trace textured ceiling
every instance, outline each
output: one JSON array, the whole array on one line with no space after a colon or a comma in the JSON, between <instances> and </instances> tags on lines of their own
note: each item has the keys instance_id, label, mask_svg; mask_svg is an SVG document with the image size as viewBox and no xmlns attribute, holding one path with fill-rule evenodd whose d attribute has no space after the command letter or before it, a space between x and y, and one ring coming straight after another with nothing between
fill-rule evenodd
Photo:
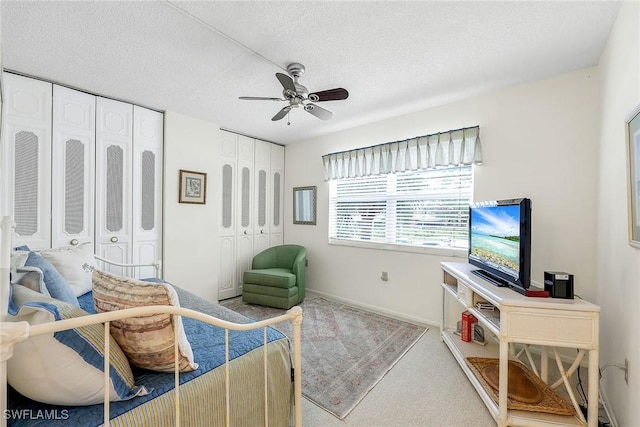
<instances>
[{"instance_id":1,"label":"textured ceiling","mask_svg":"<svg viewBox=\"0 0 640 427\"><path fill-rule=\"evenodd\" d=\"M171 110L203 119L245 134L285 144L449 102L498 88L544 78L597 64L619 9L620 1L511 1L507 2L379 1L374 2L308 1L235 1L170 1L113 2L107 1L1 1L2 59L4 68L160 110ZM332 120L322 121L300 109L293 109L288 118L272 123L273 114L285 106L284 102L238 100L239 96L281 97L282 87L274 76L292 62L302 62L307 72L299 81L312 92L342 86L350 91L348 100L319 103L334 113Z\"/></svg>"}]
</instances>

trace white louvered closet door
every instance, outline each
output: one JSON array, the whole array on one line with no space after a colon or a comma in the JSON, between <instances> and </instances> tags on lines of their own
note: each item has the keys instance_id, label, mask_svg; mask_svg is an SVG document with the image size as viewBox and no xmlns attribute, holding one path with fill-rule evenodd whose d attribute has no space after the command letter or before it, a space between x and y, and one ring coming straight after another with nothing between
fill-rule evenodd
<instances>
[{"instance_id":1,"label":"white louvered closet door","mask_svg":"<svg viewBox=\"0 0 640 427\"><path fill-rule=\"evenodd\" d=\"M255 201L256 201L254 210L255 214L254 239L254 255L270 247L270 224L271 220L270 203L270 178L271 144L267 142L259 140L255 140Z\"/></svg>"},{"instance_id":2,"label":"white louvered closet door","mask_svg":"<svg viewBox=\"0 0 640 427\"><path fill-rule=\"evenodd\" d=\"M219 241L219 265L218 288L218 299L221 300L237 296L236 276L237 272L236 263L236 233L237 211L236 199L237 161L238 135L230 132L221 131L221 143L219 175L218 179L220 199L220 221L218 229Z\"/></svg>"},{"instance_id":3,"label":"white louvered closet door","mask_svg":"<svg viewBox=\"0 0 640 427\"><path fill-rule=\"evenodd\" d=\"M25 244L34 249L50 248L51 244L51 138L52 84L12 74L5 73L3 82L5 95L4 112L4 142L7 146L9 168L14 174L9 174L7 186L14 196L8 207L13 213L16 224L12 244L16 246Z\"/></svg>"},{"instance_id":4,"label":"white louvered closet door","mask_svg":"<svg viewBox=\"0 0 640 427\"><path fill-rule=\"evenodd\" d=\"M162 258L162 188L163 114L134 105L133 176L133 232L132 237L133 263L140 264L148 264L156 262ZM140 278L155 277L156 272L153 267L144 267L135 273Z\"/></svg>"},{"instance_id":5,"label":"white louvered closet door","mask_svg":"<svg viewBox=\"0 0 640 427\"><path fill-rule=\"evenodd\" d=\"M96 136L96 225L95 229L96 253L112 261L126 263L130 262L132 227L132 179L131 175L132 165L132 133L133 105L104 98L97 97ZM113 273L124 275L130 273L124 269L112 269Z\"/></svg>"},{"instance_id":6,"label":"white louvered closet door","mask_svg":"<svg viewBox=\"0 0 640 427\"><path fill-rule=\"evenodd\" d=\"M283 216L284 166L284 147L276 144L271 144L271 152L270 175L271 179L270 202L271 215L270 220L270 246L283 245Z\"/></svg>"},{"instance_id":7,"label":"white louvered closet door","mask_svg":"<svg viewBox=\"0 0 640 427\"><path fill-rule=\"evenodd\" d=\"M238 138L238 161L237 192L238 196L237 201L237 212L238 216L237 221L236 284L233 292L237 295L242 294L243 277L243 273L251 268L253 256L254 234L254 218L253 214L254 194L253 188L254 184L254 139L240 135Z\"/></svg>"},{"instance_id":8,"label":"white louvered closet door","mask_svg":"<svg viewBox=\"0 0 640 427\"><path fill-rule=\"evenodd\" d=\"M94 223L94 188L95 166L95 119L96 97L85 93L56 85L53 85L53 116L52 171L52 247L75 245L93 241Z\"/></svg>"}]
</instances>

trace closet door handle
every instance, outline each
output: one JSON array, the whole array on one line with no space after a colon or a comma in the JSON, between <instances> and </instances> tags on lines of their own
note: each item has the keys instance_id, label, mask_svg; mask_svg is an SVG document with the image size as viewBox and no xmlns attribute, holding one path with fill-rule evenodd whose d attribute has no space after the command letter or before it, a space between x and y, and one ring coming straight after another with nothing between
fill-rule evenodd
<instances>
[{"instance_id":1,"label":"closet door handle","mask_svg":"<svg viewBox=\"0 0 640 427\"><path fill-rule=\"evenodd\" d=\"M77 239L73 239L70 241L70 245L74 246L78 245L79 241Z\"/></svg>"},{"instance_id":2,"label":"closet door handle","mask_svg":"<svg viewBox=\"0 0 640 427\"><path fill-rule=\"evenodd\" d=\"M118 237L114 236L110 238L110 241L113 243L117 243L118 241Z\"/></svg>"},{"instance_id":3,"label":"closet door handle","mask_svg":"<svg viewBox=\"0 0 640 427\"><path fill-rule=\"evenodd\" d=\"M248 234L248 231L246 230L244 230L243 234L246 235Z\"/></svg>"},{"instance_id":4,"label":"closet door handle","mask_svg":"<svg viewBox=\"0 0 640 427\"><path fill-rule=\"evenodd\" d=\"M260 234L265 234L263 229L262 231L261 229Z\"/></svg>"}]
</instances>

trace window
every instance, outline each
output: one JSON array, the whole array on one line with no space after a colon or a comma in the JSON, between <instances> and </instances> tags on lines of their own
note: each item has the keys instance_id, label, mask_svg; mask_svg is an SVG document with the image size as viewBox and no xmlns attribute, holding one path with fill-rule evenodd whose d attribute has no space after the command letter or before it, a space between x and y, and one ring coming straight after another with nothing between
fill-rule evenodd
<instances>
[{"instance_id":1,"label":"window","mask_svg":"<svg viewBox=\"0 0 640 427\"><path fill-rule=\"evenodd\" d=\"M471 200L472 184L472 165L463 165L452 167L410 171L361 177L338 179L330 181L329 241L333 243L378 247L393 245L395 249L426 248L466 249L468 245L468 208Z\"/></svg>"}]
</instances>

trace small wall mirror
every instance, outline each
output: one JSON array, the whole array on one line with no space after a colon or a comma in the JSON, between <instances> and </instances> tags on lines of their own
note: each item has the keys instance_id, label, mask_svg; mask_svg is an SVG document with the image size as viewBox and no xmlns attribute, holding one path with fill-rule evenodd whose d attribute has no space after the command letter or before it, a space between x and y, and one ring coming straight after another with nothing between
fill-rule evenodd
<instances>
[{"instance_id":1,"label":"small wall mirror","mask_svg":"<svg viewBox=\"0 0 640 427\"><path fill-rule=\"evenodd\" d=\"M316 186L311 186L307 187L293 187L293 224L299 224L316 225Z\"/></svg>"}]
</instances>

